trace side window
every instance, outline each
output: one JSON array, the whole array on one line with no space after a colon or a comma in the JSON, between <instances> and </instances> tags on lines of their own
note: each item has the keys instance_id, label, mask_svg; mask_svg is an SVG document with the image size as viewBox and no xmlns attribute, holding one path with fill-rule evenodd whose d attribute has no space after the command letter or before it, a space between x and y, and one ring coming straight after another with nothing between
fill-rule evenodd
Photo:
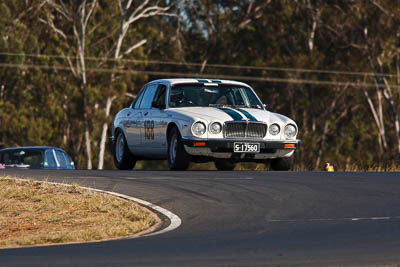
<instances>
[{"instance_id":1,"label":"side window","mask_svg":"<svg viewBox=\"0 0 400 267\"><path fill-rule=\"evenodd\" d=\"M47 168L57 168L57 165L54 157L53 150L46 150L45 154L45 158L44 167Z\"/></svg>"},{"instance_id":2,"label":"side window","mask_svg":"<svg viewBox=\"0 0 400 267\"><path fill-rule=\"evenodd\" d=\"M242 88L240 88L240 92L245 105L248 106L250 105L250 102L248 96L246 92L246 89Z\"/></svg>"},{"instance_id":3,"label":"side window","mask_svg":"<svg viewBox=\"0 0 400 267\"><path fill-rule=\"evenodd\" d=\"M139 106L143 97L144 93L145 93L146 89L142 89L144 90L141 90L138 96L135 101L135 102L133 106L134 109L139 109Z\"/></svg>"},{"instance_id":4,"label":"side window","mask_svg":"<svg viewBox=\"0 0 400 267\"><path fill-rule=\"evenodd\" d=\"M245 105L245 104L242 94L239 90L238 88L234 88L233 91L233 96L235 100L235 104L238 105Z\"/></svg>"},{"instance_id":5,"label":"side window","mask_svg":"<svg viewBox=\"0 0 400 267\"><path fill-rule=\"evenodd\" d=\"M151 84L153 85L149 85L146 89L142 100L140 104L140 109L150 109L152 105L152 101L156 92L157 86L156 84Z\"/></svg>"},{"instance_id":6,"label":"side window","mask_svg":"<svg viewBox=\"0 0 400 267\"><path fill-rule=\"evenodd\" d=\"M259 105L263 103L260 103L260 100L258 100L257 96L254 94L250 88L245 88L245 93L247 96L250 102L250 105Z\"/></svg>"},{"instance_id":7,"label":"side window","mask_svg":"<svg viewBox=\"0 0 400 267\"><path fill-rule=\"evenodd\" d=\"M60 165L60 168L67 168L67 163L64 156L62 152L58 150L54 151L56 152L56 156L58 161Z\"/></svg>"},{"instance_id":8,"label":"side window","mask_svg":"<svg viewBox=\"0 0 400 267\"><path fill-rule=\"evenodd\" d=\"M10 154L9 152L4 152L4 154L2 156L2 161L0 161L4 164L10 164L12 163L11 159Z\"/></svg>"},{"instance_id":9,"label":"side window","mask_svg":"<svg viewBox=\"0 0 400 267\"><path fill-rule=\"evenodd\" d=\"M167 106L165 104L166 90L166 86L164 85L159 85L153 101L155 102L158 108L163 109Z\"/></svg>"},{"instance_id":10,"label":"side window","mask_svg":"<svg viewBox=\"0 0 400 267\"><path fill-rule=\"evenodd\" d=\"M68 169L72 169L72 164L71 166L72 161L68 155L66 153L62 152L63 155L65 159L67 166Z\"/></svg>"},{"instance_id":11,"label":"side window","mask_svg":"<svg viewBox=\"0 0 400 267\"><path fill-rule=\"evenodd\" d=\"M36 150L27 150L24 156L23 157L22 162L31 166L32 167L39 167L43 166L43 155L42 151Z\"/></svg>"}]
</instances>

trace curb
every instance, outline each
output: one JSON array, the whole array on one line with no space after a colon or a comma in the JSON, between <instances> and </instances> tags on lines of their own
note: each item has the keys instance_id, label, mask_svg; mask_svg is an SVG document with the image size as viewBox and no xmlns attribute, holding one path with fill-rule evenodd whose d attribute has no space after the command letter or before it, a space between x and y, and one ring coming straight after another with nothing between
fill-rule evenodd
<instances>
[{"instance_id":1,"label":"curb","mask_svg":"<svg viewBox=\"0 0 400 267\"><path fill-rule=\"evenodd\" d=\"M158 212L167 217L170 221L170 222L169 226L163 229L140 236L140 237L151 236L165 233L176 229L181 225L182 221L179 216L178 216L171 212L161 207L147 201L133 197L118 193L93 188L85 187L81 187L80 185L81 188L93 191L109 194L115 196L135 202L136 202L152 210L154 210ZM61 184L64 185L66 184Z\"/></svg>"}]
</instances>

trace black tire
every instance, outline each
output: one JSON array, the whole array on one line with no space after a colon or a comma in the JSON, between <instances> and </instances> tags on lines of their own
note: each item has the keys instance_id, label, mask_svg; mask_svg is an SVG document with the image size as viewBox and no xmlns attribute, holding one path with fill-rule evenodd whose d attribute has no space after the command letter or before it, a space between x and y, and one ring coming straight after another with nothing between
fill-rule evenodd
<instances>
[{"instance_id":1,"label":"black tire","mask_svg":"<svg viewBox=\"0 0 400 267\"><path fill-rule=\"evenodd\" d=\"M186 170L189 166L190 161L190 157L185 150L184 146L182 143L180 134L177 128L175 127L173 128L172 128L168 136L168 161L169 169L172 170Z\"/></svg>"},{"instance_id":2,"label":"black tire","mask_svg":"<svg viewBox=\"0 0 400 267\"><path fill-rule=\"evenodd\" d=\"M231 171L235 169L236 163L228 159L215 159L214 164L215 162L215 167L220 171Z\"/></svg>"},{"instance_id":3,"label":"black tire","mask_svg":"<svg viewBox=\"0 0 400 267\"><path fill-rule=\"evenodd\" d=\"M136 164L136 160L128 148L126 139L124 135L120 130L116 134L116 138L114 144L113 154L114 156L114 162L116 167L121 170L132 170Z\"/></svg>"},{"instance_id":4,"label":"black tire","mask_svg":"<svg viewBox=\"0 0 400 267\"><path fill-rule=\"evenodd\" d=\"M293 168L294 163L293 160L294 157L292 156L290 157L279 158L273 159L271 161L271 169L275 171L288 171Z\"/></svg>"}]
</instances>

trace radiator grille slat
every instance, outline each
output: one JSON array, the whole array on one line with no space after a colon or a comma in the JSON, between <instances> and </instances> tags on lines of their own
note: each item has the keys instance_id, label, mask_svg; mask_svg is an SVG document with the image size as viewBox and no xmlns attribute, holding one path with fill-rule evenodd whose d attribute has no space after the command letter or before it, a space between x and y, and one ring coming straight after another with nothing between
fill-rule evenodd
<instances>
[{"instance_id":1,"label":"radiator grille slat","mask_svg":"<svg viewBox=\"0 0 400 267\"><path fill-rule=\"evenodd\" d=\"M224 133L226 138L264 138L267 132L267 126L266 124L258 123L254 123L248 122L250 123L242 122L235 122L233 123L226 123L225 125L225 129Z\"/></svg>"}]
</instances>

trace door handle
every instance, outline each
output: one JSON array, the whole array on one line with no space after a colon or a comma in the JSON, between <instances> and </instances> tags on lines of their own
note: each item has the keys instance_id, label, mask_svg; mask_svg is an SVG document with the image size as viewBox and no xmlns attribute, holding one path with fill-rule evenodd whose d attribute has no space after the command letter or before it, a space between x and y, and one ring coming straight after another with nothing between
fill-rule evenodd
<instances>
[{"instance_id":1,"label":"door handle","mask_svg":"<svg viewBox=\"0 0 400 267\"><path fill-rule=\"evenodd\" d=\"M147 116L149 112L145 112L144 115L145 116Z\"/></svg>"},{"instance_id":2,"label":"door handle","mask_svg":"<svg viewBox=\"0 0 400 267\"><path fill-rule=\"evenodd\" d=\"M130 116L131 114L132 113L127 113L127 116Z\"/></svg>"}]
</instances>

